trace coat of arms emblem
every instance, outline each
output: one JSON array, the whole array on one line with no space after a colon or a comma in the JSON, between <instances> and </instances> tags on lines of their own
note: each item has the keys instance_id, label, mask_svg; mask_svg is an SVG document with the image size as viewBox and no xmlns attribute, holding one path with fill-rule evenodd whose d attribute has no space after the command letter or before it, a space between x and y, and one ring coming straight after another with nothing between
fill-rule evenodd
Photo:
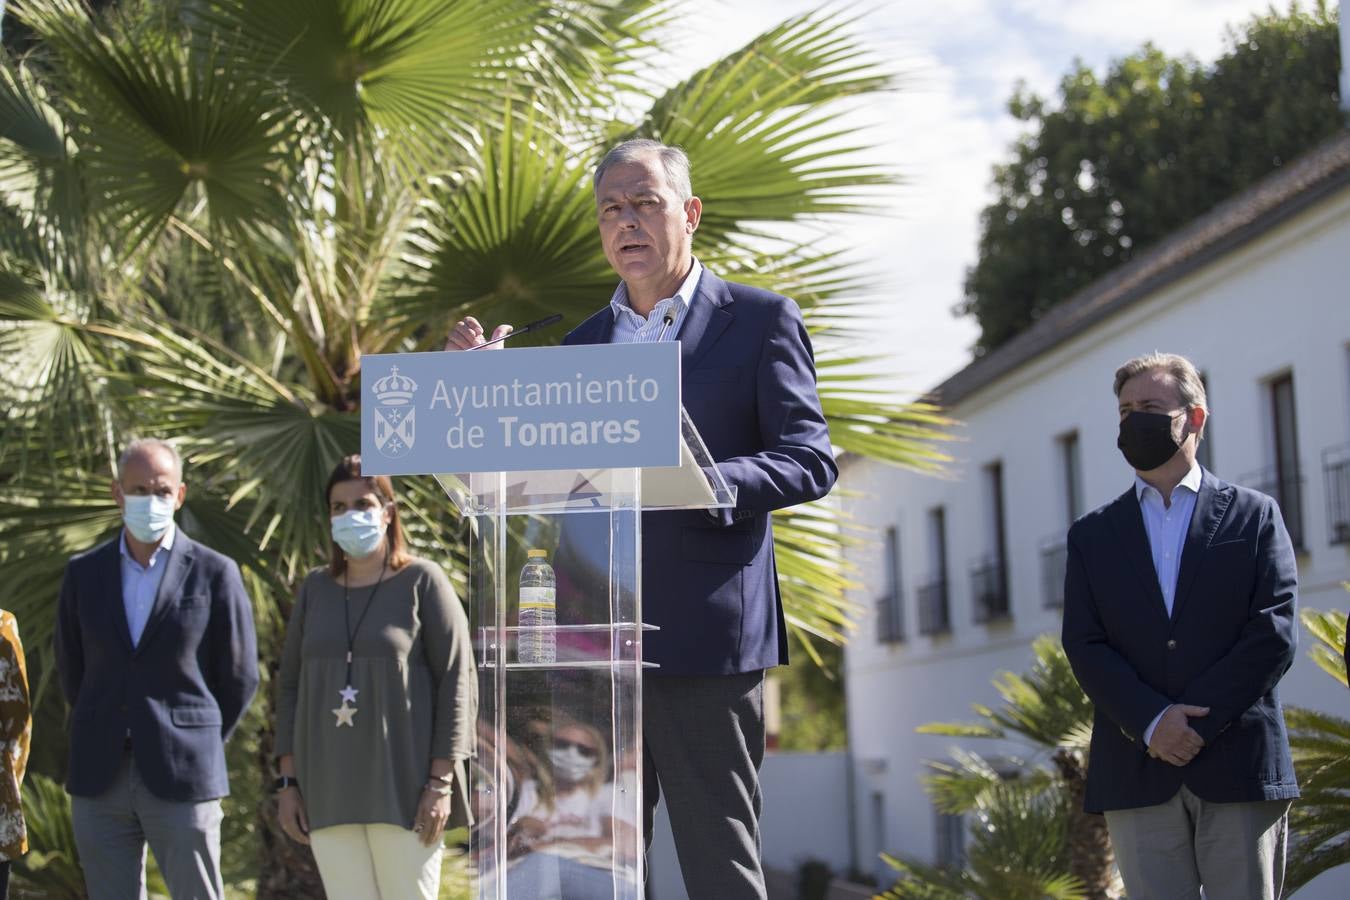
<instances>
[{"instance_id":1,"label":"coat of arms emblem","mask_svg":"<svg viewBox=\"0 0 1350 900\"><path fill-rule=\"evenodd\" d=\"M399 458L410 452L415 442L415 409L412 402L418 385L406 375L400 375L398 367L394 366L389 374L373 383L372 392L377 402L374 411L374 437L377 450L387 458Z\"/></svg>"}]
</instances>

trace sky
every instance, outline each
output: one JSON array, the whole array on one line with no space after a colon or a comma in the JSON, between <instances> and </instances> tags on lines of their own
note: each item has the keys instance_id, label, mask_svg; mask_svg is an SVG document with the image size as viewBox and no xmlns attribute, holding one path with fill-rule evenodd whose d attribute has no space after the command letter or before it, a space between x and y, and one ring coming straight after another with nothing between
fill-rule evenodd
<instances>
[{"instance_id":1,"label":"sky","mask_svg":"<svg viewBox=\"0 0 1350 900\"><path fill-rule=\"evenodd\" d=\"M880 157L897 169L903 183L884 195L885 214L855 218L826 237L856 257L875 283L875 313L868 323L881 347L897 348L877 365L880 383L904 396L926 392L967 363L978 331L972 319L955 317L950 310L961 298L965 271L975 260L980 210L993 199L989 186L992 166L1005 159L1022 126L1006 112L1006 102L1019 79L1041 96L1052 96L1062 75L1078 57L1101 73L1112 59L1129 54L1148 40L1168 53L1211 61L1223 51L1225 27L1238 25L1273 5L1269 0L953 0L884 0L860 5L859 33L864 45L900 76L900 90L865 107ZM821 0L694 0L673 47L679 77L738 47L786 17L821 7ZM1288 9L1289 0L1274 0L1275 8Z\"/></svg>"}]
</instances>

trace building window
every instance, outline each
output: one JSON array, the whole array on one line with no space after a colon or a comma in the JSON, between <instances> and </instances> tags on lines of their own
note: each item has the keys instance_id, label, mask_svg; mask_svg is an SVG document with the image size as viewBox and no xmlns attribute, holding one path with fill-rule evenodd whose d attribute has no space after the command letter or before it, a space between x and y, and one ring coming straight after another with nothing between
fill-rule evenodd
<instances>
[{"instance_id":1,"label":"building window","mask_svg":"<svg viewBox=\"0 0 1350 900\"><path fill-rule=\"evenodd\" d=\"M1212 425L1207 421L1202 433L1204 438L1199 441L1196 450L1196 460L1206 470L1213 472L1213 457L1212 442L1213 432ZM1207 410L1208 410L1210 387L1206 373L1200 372L1201 383L1205 387Z\"/></svg>"},{"instance_id":2,"label":"building window","mask_svg":"<svg viewBox=\"0 0 1350 900\"><path fill-rule=\"evenodd\" d=\"M884 547L886 574L886 590L877 602L877 635L880 642L887 643L903 641L905 637L904 630L902 580L899 536L897 527L889 527L886 532Z\"/></svg>"},{"instance_id":3,"label":"building window","mask_svg":"<svg viewBox=\"0 0 1350 900\"><path fill-rule=\"evenodd\" d=\"M966 824L963 816L945 813L939 810L935 812L935 865L950 870L964 870L966 859Z\"/></svg>"},{"instance_id":4,"label":"building window","mask_svg":"<svg viewBox=\"0 0 1350 900\"><path fill-rule=\"evenodd\" d=\"M1279 505L1294 548L1298 550L1304 549L1305 543L1302 489L1302 474L1299 461L1298 435L1295 414L1295 398L1292 374L1285 374L1270 381L1267 386L1269 403L1272 465L1238 478L1237 482L1274 497Z\"/></svg>"},{"instance_id":5,"label":"building window","mask_svg":"<svg viewBox=\"0 0 1350 900\"><path fill-rule=\"evenodd\" d=\"M1350 443L1323 450L1323 465L1328 513L1328 532L1330 544L1350 544Z\"/></svg>"},{"instance_id":6,"label":"building window","mask_svg":"<svg viewBox=\"0 0 1350 900\"><path fill-rule=\"evenodd\" d=\"M1082 485L1081 462L1079 435L1075 430L1062 436L1057 440L1062 474L1064 513L1063 525L1066 530L1082 513Z\"/></svg>"},{"instance_id":7,"label":"building window","mask_svg":"<svg viewBox=\"0 0 1350 900\"><path fill-rule=\"evenodd\" d=\"M1083 512L1083 495L1080 440L1077 431L1071 431L1056 439L1057 460L1060 471L1062 511L1061 528L1041 541L1039 549L1043 606L1049 610L1063 607L1063 586L1066 562L1066 537L1069 527Z\"/></svg>"},{"instance_id":8,"label":"building window","mask_svg":"<svg viewBox=\"0 0 1350 900\"><path fill-rule=\"evenodd\" d=\"M1010 609L1008 587L1004 503L1003 469L1000 461L984 466L983 475L985 498L986 543L987 553L971 567L971 579L974 619L978 624L1009 618Z\"/></svg>"},{"instance_id":9,"label":"building window","mask_svg":"<svg viewBox=\"0 0 1350 900\"><path fill-rule=\"evenodd\" d=\"M932 635L950 632L950 622L947 578L947 554L945 520L945 509L939 505L930 510L927 517L929 565L931 574L918 590L919 628L921 634Z\"/></svg>"},{"instance_id":10,"label":"building window","mask_svg":"<svg viewBox=\"0 0 1350 900\"><path fill-rule=\"evenodd\" d=\"M1295 410L1294 382L1292 374L1286 374L1273 380L1269 385L1272 416L1272 429L1274 448L1273 480L1271 494L1280 505L1293 545L1301 550L1304 546L1303 516L1297 428Z\"/></svg>"}]
</instances>

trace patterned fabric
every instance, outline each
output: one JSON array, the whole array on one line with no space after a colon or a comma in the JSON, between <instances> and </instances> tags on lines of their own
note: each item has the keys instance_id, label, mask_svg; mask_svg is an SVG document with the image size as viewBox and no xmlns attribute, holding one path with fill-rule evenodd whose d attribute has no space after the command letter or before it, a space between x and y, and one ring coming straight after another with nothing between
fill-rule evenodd
<instances>
[{"instance_id":1,"label":"patterned fabric","mask_svg":"<svg viewBox=\"0 0 1350 900\"><path fill-rule=\"evenodd\" d=\"M25 659L15 617L7 611L0 610L0 746L3 750L3 764L0 768L0 860L13 860L28 851L26 826L22 810L20 788L26 769L29 753L32 722Z\"/></svg>"}]
</instances>

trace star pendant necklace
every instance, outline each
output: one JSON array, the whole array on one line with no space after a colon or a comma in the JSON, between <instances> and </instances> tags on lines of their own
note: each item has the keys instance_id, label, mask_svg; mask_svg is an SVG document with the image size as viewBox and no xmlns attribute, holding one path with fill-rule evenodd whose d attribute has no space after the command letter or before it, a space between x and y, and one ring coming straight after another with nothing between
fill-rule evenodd
<instances>
[{"instance_id":1,"label":"star pendant necklace","mask_svg":"<svg viewBox=\"0 0 1350 900\"><path fill-rule=\"evenodd\" d=\"M352 686L352 668L354 640L386 575L388 563L388 554L386 553L379 577L353 629L350 622L350 601L349 572L344 573L343 581L344 591L344 621L347 643L345 687L338 692L341 699L341 706L332 710L336 718L336 727L354 727L353 718L357 711L355 701L359 690Z\"/></svg>"}]
</instances>

